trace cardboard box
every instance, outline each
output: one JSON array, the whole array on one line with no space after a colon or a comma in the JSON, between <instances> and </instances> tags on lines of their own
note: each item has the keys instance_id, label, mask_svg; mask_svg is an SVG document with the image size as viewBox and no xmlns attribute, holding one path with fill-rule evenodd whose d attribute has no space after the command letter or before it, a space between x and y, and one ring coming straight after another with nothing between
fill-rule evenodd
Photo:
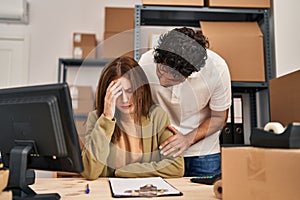
<instances>
[{"instance_id":1,"label":"cardboard box","mask_svg":"<svg viewBox=\"0 0 300 200\"><path fill-rule=\"evenodd\" d=\"M94 110L94 103L93 92L92 87L88 86L70 86L70 90L72 101L73 112L76 114L86 114L91 111Z\"/></svg>"},{"instance_id":2,"label":"cardboard box","mask_svg":"<svg viewBox=\"0 0 300 200\"><path fill-rule=\"evenodd\" d=\"M101 57L104 58L115 58L121 56L128 56L133 58L134 56L134 32L132 31L126 31L121 33L113 32L105 32L104 36L104 40L100 45L102 48L102 52Z\"/></svg>"},{"instance_id":3,"label":"cardboard box","mask_svg":"<svg viewBox=\"0 0 300 200\"><path fill-rule=\"evenodd\" d=\"M73 36L73 58L82 59L88 58L95 59L96 57L96 51L97 43L96 36L95 34L79 33L74 33Z\"/></svg>"},{"instance_id":4,"label":"cardboard box","mask_svg":"<svg viewBox=\"0 0 300 200\"><path fill-rule=\"evenodd\" d=\"M72 103L73 111L75 114L88 114L89 112L94 110L94 101L91 99L72 99Z\"/></svg>"},{"instance_id":5,"label":"cardboard box","mask_svg":"<svg viewBox=\"0 0 300 200\"><path fill-rule=\"evenodd\" d=\"M3 200L12 200L13 198L12 191L5 191L1 192L0 190L0 199Z\"/></svg>"},{"instance_id":6,"label":"cardboard box","mask_svg":"<svg viewBox=\"0 0 300 200\"><path fill-rule=\"evenodd\" d=\"M269 81L270 105L270 109L271 121L279 122L285 126L292 122L300 122L300 86L299 88L300 82L300 70L293 72L277 78L275 78Z\"/></svg>"},{"instance_id":7,"label":"cardboard box","mask_svg":"<svg viewBox=\"0 0 300 200\"><path fill-rule=\"evenodd\" d=\"M248 147L222 147L222 200L286 200L284 199L293 200L300 200L300 192L299 188L300 182L300 172L299 168L300 164L300 149L272 149Z\"/></svg>"},{"instance_id":8,"label":"cardboard box","mask_svg":"<svg viewBox=\"0 0 300 200\"><path fill-rule=\"evenodd\" d=\"M200 26L204 34L208 38L210 45L210 49L217 53L224 58L227 63L229 67L232 82L233 81L260 82L265 82L264 48L263 43L263 36L257 22L207 22L201 21Z\"/></svg>"},{"instance_id":9,"label":"cardboard box","mask_svg":"<svg viewBox=\"0 0 300 200\"><path fill-rule=\"evenodd\" d=\"M204 6L204 0L142 0L142 4L145 5L161 5L178 6Z\"/></svg>"},{"instance_id":10,"label":"cardboard box","mask_svg":"<svg viewBox=\"0 0 300 200\"><path fill-rule=\"evenodd\" d=\"M125 55L134 58L134 8L127 8L109 7L105 7L105 25L104 40L99 44L99 48L101 52L101 58L114 58Z\"/></svg>"},{"instance_id":11,"label":"cardboard box","mask_svg":"<svg viewBox=\"0 0 300 200\"><path fill-rule=\"evenodd\" d=\"M92 87L90 86L83 86L75 85L71 85L69 86L70 90L70 94L72 99L84 99L84 100L88 99L92 99L94 98L93 91Z\"/></svg>"},{"instance_id":12,"label":"cardboard box","mask_svg":"<svg viewBox=\"0 0 300 200\"><path fill-rule=\"evenodd\" d=\"M244 8L270 8L270 0L225 0L227 1L221 0L206 0L207 4L206 5L210 7L227 7Z\"/></svg>"},{"instance_id":13,"label":"cardboard box","mask_svg":"<svg viewBox=\"0 0 300 200\"><path fill-rule=\"evenodd\" d=\"M9 170L0 170L0 193L5 189L8 183L9 175Z\"/></svg>"},{"instance_id":14,"label":"cardboard box","mask_svg":"<svg viewBox=\"0 0 300 200\"><path fill-rule=\"evenodd\" d=\"M129 30L133 30L134 28L134 8L124 8L110 7L106 7L105 10L105 32L113 32L118 33Z\"/></svg>"}]
</instances>

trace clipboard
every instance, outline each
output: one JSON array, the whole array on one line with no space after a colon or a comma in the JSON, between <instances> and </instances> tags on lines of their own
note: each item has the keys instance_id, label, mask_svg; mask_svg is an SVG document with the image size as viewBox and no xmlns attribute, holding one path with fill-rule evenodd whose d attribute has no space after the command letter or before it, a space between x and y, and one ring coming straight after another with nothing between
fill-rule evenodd
<instances>
[{"instance_id":1,"label":"clipboard","mask_svg":"<svg viewBox=\"0 0 300 200\"><path fill-rule=\"evenodd\" d=\"M170 196L181 196L184 194L178 190L162 178L160 177L149 177L147 178L109 178L110 187L111 191L112 197L118 198L135 197L149 197Z\"/></svg>"}]
</instances>

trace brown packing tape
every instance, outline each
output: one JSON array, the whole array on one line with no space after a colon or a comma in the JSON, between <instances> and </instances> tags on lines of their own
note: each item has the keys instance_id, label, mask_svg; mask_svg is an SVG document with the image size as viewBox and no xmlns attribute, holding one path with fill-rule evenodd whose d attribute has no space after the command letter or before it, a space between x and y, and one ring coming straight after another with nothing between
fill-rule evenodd
<instances>
[{"instance_id":1,"label":"brown packing tape","mask_svg":"<svg viewBox=\"0 0 300 200\"><path fill-rule=\"evenodd\" d=\"M269 194L265 190L266 185L268 181L267 178L267 172L266 168L267 164L265 152L267 151L262 151L258 147L247 153L247 165L248 191L250 191L251 195L252 195L258 199L271 200L271 198Z\"/></svg>"},{"instance_id":2,"label":"brown packing tape","mask_svg":"<svg viewBox=\"0 0 300 200\"><path fill-rule=\"evenodd\" d=\"M222 180L219 180L215 182L213 187L214 193L216 198L221 199L222 199L222 189L223 191L222 186Z\"/></svg>"},{"instance_id":3,"label":"brown packing tape","mask_svg":"<svg viewBox=\"0 0 300 200\"><path fill-rule=\"evenodd\" d=\"M266 162L265 155L264 151L260 151L260 149L253 149L252 151L248 152L247 158L248 174L248 180L251 181L260 181L265 182L266 180Z\"/></svg>"}]
</instances>

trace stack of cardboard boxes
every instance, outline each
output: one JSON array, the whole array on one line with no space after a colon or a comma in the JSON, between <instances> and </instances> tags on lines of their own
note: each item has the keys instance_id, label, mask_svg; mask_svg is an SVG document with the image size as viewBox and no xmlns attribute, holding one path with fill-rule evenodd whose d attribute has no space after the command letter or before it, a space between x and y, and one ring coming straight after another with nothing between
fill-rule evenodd
<instances>
[{"instance_id":1,"label":"stack of cardboard boxes","mask_svg":"<svg viewBox=\"0 0 300 200\"><path fill-rule=\"evenodd\" d=\"M87 116L89 112L94 110L94 98L93 91L91 86L81 86L73 85L71 86L70 87L70 92L71 94L73 111L75 116L75 120L76 127L80 142L82 148L85 141L84 138L86 129L85 124ZM78 119L76 119L77 115Z\"/></svg>"}]
</instances>

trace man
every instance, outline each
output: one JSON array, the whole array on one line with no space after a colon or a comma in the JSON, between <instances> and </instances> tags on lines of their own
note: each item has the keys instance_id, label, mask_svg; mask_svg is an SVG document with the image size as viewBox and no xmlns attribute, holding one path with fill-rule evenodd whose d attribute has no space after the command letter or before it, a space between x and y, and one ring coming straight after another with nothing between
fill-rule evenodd
<instances>
[{"instance_id":1,"label":"man","mask_svg":"<svg viewBox=\"0 0 300 200\"><path fill-rule=\"evenodd\" d=\"M212 51L207 49L209 45L208 41L201 31L195 31L189 28L184 27L174 29L161 36L156 47L142 55L139 63L147 74L150 84L154 101L162 106L170 115L172 127L170 127L174 135L161 145L161 154L166 155L176 150L175 156L183 154L185 161L185 176L199 176L216 175L221 173L220 151L219 138L220 131L223 127L227 117L228 110L231 105L231 84L229 71L226 62L218 55Z\"/></svg>"}]
</instances>

